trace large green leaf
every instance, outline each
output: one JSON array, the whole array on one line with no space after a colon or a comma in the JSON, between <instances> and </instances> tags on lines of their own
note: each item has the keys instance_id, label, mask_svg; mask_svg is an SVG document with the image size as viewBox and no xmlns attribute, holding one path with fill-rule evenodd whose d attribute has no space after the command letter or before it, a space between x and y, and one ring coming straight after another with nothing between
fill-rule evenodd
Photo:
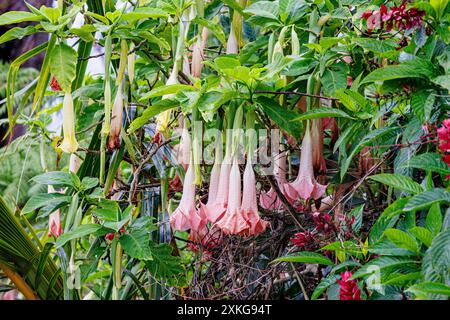
<instances>
[{"instance_id":1,"label":"large green leaf","mask_svg":"<svg viewBox=\"0 0 450 320\"><path fill-rule=\"evenodd\" d=\"M43 194L38 194L33 196L29 199L25 205L22 210L23 213L27 213L32 212L37 209L46 206L52 205L56 205L69 204L71 200L71 196L67 196L63 194L57 193L45 193Z\"/></svg>"},{"instance_id":2,"label":"large green leaf","mask_svg":"<svg viewBox=\"0 0 450 320\"><path fill-rule=\"evenodd\" d=\"M301 126L297 123L291 122L298 117L298 113L295 112L281 106L273 100L267 97L260 96L256 100L260 105L269 118L275 122L280 128L284 130L295 138L299 139L301 135Z\"/></svg>"},{"instance_id":3,"label":"large green leaf","mask_svg":"<svg viewBox=\"0 0 450 320\"><path fill-rule=\"evenodd\" d=\"M179 104L178 100L174 99L164 99L160 101L145 109L141 116L133 120L128 129L128 135L134 132L140 128L144 125L147 124L150 119L164 111L177 107Z\"/></svg>"},{"instance_id":4,"label":"large green leaf","mask_svg":"<svg viewBox=\"0 0 450 320\"><path fill-rule=\"evenodd\" d=\"M431 256L431 264L435 272L448 275L450 263L450 227L440 233L433 239L432 244L429 249Z\"/></svg>"},{"instance_id":5,"label":"large green leaf","mask_svg":"<svg viewBox=\"0 0 450 320\"><path fill-rule=\"evenodd\" d=\"M417 155L411 158L403 167L408 167L415 168L427 171L431 171L446 175L450 173L450 167L442 160L440 155L436 153L422 153L424 154Z\"/></svg>"},{"instance_id":6,"label":"large green leaf","mask_svg":"<svg viewBox=\"0 0 450 320\"><path fill-rule=\"evenodd\" d=\"M341 277L338 275L330 275L322 279L320 283L316 286L312 295L311 296L311 300L315 300L320 297L325 290L332 285L336 283L336 281Z\"/></svg>"},{"instance_id":7,"label":"large green leaf","mask_svg":"<svg viewBox=\"0 0 450 320\"><path fill-rule=\"evenodd\" d=\"M26 36L33 34L39 31L39 28L38 28L34 26L28 26L23 28L19 27L15 27L2 34L0 37L0 44L2 44L9 41L17 39L21 39Z\"/></svg>"},{"instance_id":8,"label":"large green leaf","mask_svg":"<svg viewBox=\"0 0 450 320\"><path fill-rule=\"evenodd\" d=\"M352 278L354 279L362 277L366 277L371 275L377 272L381 272L388 271L394 268L407 268L418 264L417 260L413 260L408 257L394 257L382 256L375 259L366 264L353 274Z\"/></svg>"},{"instance_id":9,"label":"large green leaf","mask_svg":"<svg viewBox=\"0 0 450 320\"><path fill-rule=\"evenodd\" d=\"M5 25L13 24L22 22L33 21L39 21L43 20L43 16L37 15L33 13L25 11L8 11L0 16L0 26Z\"/></svg>"},{"instance_id":10,"label":"large green leaf","mask_svg":"<svg viewBox=\"0 0 450 320\"><path fill-rule=\"evenodd\" d=\"M52 171L54 172L49 172L33 177L31 180L40 184L49 185L55 185L64 186L75 187L74 182L70 173L57 171Z\"/></svg>"},{"instance_id":11,"label":"large green leaf","mask_svg":"<svg viewBox=\"0 0 450 320\"><path fill-rule=\"evenodd\" d=\"M330 266L335 264L331 261L331 260L324 256L320 254L312 252L298 252L298 253L291 255L280 257L274 260L274 262L291 262L300 263L315 264L330 265Z\"/></svg>"},{"instance_id":12,"label":"large green leaf","mask_svg":"<svg viewBox=\"0 0 450 320\"><path fill-rule=\"evenodd\" d=\"M294 121L299 121L311 119L316 119L320 118L331 117L335 118L336 117L349 118L351 119L352 117L343 111L339 109L333 108L324 107L322 108L315 108L309 111L305 112L298 117L293 120Z\"/></svg>"},{"instance_id":13,"label":"large green leaf","mask_svg":"<svg viewBox=\"0 0 450 320\"><path fill-rule=\"evenodd\" d=\"M411 292L417 295L422 295L433 294L450 296L450 286L448 286L442 283L430 282L422 282L408 288L406 291Z\"/></svg>"},{"instance_id":14,"label":"large green leaf","mask_svg":"<svg viewBox=\"0 0 450 320\"><path fill-rule=\"evenodd\" d=\"M444 189L440 188L434 188L436 189L429 190L421 193L411 198L406 205L404 209L406 211L413 211L423 209L428 207L432 205L432 204L444 202L446 203L450 202L450 193Z\"/></svg>"},{"instance_id":15,"label":"large green leaf","mask_svg":"<svg viewBox=\"0 0 450 320\"><path fill-rule=\"evenodd\" d=\"M431 205L431 206L428 212L425 223L426 228L431 232L433 236L435 236L440 232L442 227L443 221L442 215L439 203L438 203Z\"/></svg>"},{"instance_id":16,"label":"large green leaf","mask_svg":"<svg viewBox=\"0 0 450 320\"><path fill-rule=\"evenodd\" d=\"M152 260L153 258L152 251L149 243L150 239L149 233L146 230L140 229L133 231L129 234L125 234L120 237L120 243L127 254L131 257L136 258L140 260Z\"/></svg>"},{"instance_id":17,"label":"large green leaf","mask_svg":"<svg viewBox=\"0 0 450 320\"><path fill-rule=\"evenodd\" d=\"M58 237L56 244L57 248L58 248L62 246L69 241L83 237L97 232L103 228L101 225L97 224L83 224L66 233L65 233Z\"/></svg>"},{"instance_id":18,"label":"large green leaf","mask_svg":"<svg viewBox=\"0 0 450 320\"><path fill-rule=\"evenodd\" d=\"M413 252L418 252L418 247L417 243L412 236L403 231L398 229L391 228L386 230L385 229L384 235L393 243L399 247L402 248L409 250Z\"/></svg>"},{"instance_id":19,"label":"large green leaf","mask_svg":"<svg viewBox=\"0 0 450 320\"><path fill-rule=\"evenodd\" d=\"M153 19L164 18L168 16L168 13L162 10L163 9L148 7L139 7L141 8L136 8L132 11L125 13L121 16L121 20L124 21L134 22L141 19Z\"/></svg>"},{"instance_id":20,"label":"large green leaf","mask_svg":"<svg viewBox=\"0 0 450 320\"><path fill-rule=\"evenodd\" d=\"M412 234L419 240L428 247L431 246L432 240L433 240L433 236L430 231L422 227L419 227L417 226L410 229L409 230L410 233Z\"/></svg>"},{"instance_id":21,"label":"large green leaf","mask_svg":"<svg viewBox=\"0 0 450 320\"><path fill-rule=\"evenodd\" d=\"M181 263L180 257L172 255L172 247L167 244L160 244L158 245L152 242L150 242L153 260L146 260L145 263L150 272L155 278L165 280L169 285L178 286L182 286L186 284L186 279L184 275L184 269Z\"/></svg>"},{"instance_id":22,"label":"large green leaf","mask_svg":"<svg viewBox=\"0 0 450 320\"><path fill-rule=\"evenodd\" d=\"M64 43L60 43L51 51L50 56L51 61L50 66L51 73L55 76L59 84L63 91L67 92L71 92L72 88L72 83L76 76L77 52L73 48L69 46Z\"/></svg>"},{"instance_id":23,"label":"large green leaf","mask_svg":"<svg viewBox=\"0 0 450 320\"><path fill-rule=\"evenodd\" d=\"M422 192L423 188L416 182L410 178L406 176L399 174L391 174L385 173L383 174L379 174L371 176L369 178L376 181L381 183L403 191L415 194Z\"/></svg>"},{"instance_id":24,"label":"large green leaf","mask_svg":"<svg viewBox=\"0 0 450 320\"><path fill-rule=\"evenodd\" d=\"M175 94L181 91L192 91L196 89L193 86L181 84L173 84L171 85L164 85L156 88L152 90L148 93L142 96L142 97L138 100L143 101L147 100L151 98L158 97L171 94Z\"/></svg>"}]
</instances>

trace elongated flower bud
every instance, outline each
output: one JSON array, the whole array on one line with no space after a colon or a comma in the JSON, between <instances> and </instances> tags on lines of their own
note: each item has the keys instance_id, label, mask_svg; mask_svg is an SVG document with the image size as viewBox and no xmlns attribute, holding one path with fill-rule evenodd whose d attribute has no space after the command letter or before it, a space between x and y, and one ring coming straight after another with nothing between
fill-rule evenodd
<instances>
[{"instance_id":1,"label":"elongated flower bud","mask_svg":"<svg viewBox=\"0 0 450 320\"><path fill-rule=\"evenodd\" d=\"M292 27L291 36L291 49L292 55L299 55L300 53L300 44L297 33L296 32L294 28L295 27Z\"/></svg>"},{"instance_id":2,"label":"elongated flower bud","mask_svg":"<svg viewBox=\"0 0 450 320\"><path fill-rule=\"evenodd\" d=\"M164 132L167 128L169 124L172 112L172 110L166 110L158 115L156 118L156 130L159 132ZM169 78L166 83L166 85L170 85L179 83L178 82L178 72L176 68L174 67ZM161 98L165 99L169 98L174 95L166 95Z\"/></svg>"},{"instance_id":3,"label":"elongated flower bud","mask_svg":"<svg viewBox=\"0 0 450 320\"><path fill-rule=\"evenodd\" d=\"M132 85L134 81L135 66L135 62L136 56L135 52L133 52L129 54L127 58L127 69L130 85ZM130 49L134 50L134 44L131 44Z\"/></svg>"},{"instance_id":4,"label":"elongated flower bud","mask_svg":"<svg viewBox=\"0 0 450 320\"><path fill-rule=\"evenodd\" d=\"M118 87L117 93L115 99L112 112L112 117L110 130L108 144L108 150L120 149L120 133L122 128L123 108L124 105L122 89L122 83L120 83Z\"/></svg>"},{"instance_id":5,"label":"elongated flower bud","mask_svg":"<svg viewBox=\"0 0 450 320\"><path fill-rule=\"evenodd\" d=\"M62 144L61 142L60 149L64 152L69 153L73 153L77 151L79 145L76 139L75 134L75 118L73 101L72 96L70 92L66 92L64 97L63 106L63 126L64 136Z\"/></svg>"}]
</instances>

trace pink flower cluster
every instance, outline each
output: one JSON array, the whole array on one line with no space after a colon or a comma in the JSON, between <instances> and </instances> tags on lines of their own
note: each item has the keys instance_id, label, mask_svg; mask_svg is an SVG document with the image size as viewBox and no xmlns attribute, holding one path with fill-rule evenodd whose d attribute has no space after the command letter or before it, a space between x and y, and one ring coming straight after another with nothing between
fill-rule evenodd
<instances>
[{"instance_id":1,"label":"pink flower cluster","mask_svg":"<svg viewBox=\"0 0 450 320\"><path fill-rule=\"evenodd\" d=\"M352 273L348 271L347 271L341 274L341 280L337 280L337 282L340 286L340 300L361 300L361 291L358 286L356 280L350 280L351 276L352 278Z\"/></svg>"},{"instance_id":2,"label":"pink flower cluster","mask_svg":"<svg viewBox=\"0 0 450 320\"><path fill-rule=\"evenodd\" d=\"M443 152L444 152L444 156L443 160L449 165L450 165L450 119L446 119L442 122L442 126L437 129L437 131L439 142L438 148Z\"/></svg>"},{"instance_id":3,"label":"pink flower cluster","mask_svg":"<svg viewBox=\"0 0 450 320\"><path fill-rule=\"evenodd\" d=\"M414 7L406 9L406 1L403 1L400 6L395 5L389 9L383 4L381 5L379 10L369 10L362 14L362 18L366 20L367 29L370 33L374 29L382 29L386 24L386 31L390 32L394 26L397 30L401 31L405 29L408 30L422 25L422 18L425 14L425 12Z\"/></svg>"}]
</instances>

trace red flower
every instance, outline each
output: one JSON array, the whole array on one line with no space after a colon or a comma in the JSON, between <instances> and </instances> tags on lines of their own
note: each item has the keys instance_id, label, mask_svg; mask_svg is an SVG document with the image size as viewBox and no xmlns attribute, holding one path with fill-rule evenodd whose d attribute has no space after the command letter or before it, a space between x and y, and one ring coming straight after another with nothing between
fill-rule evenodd
<instances>
[{"instance_id":1,"label":"red flower","mask_svg":"<svg viewBox=\"0 0 450 320\"><path fill-rule=\"evenodd\" d=\"M109 233L105 235L105 240L112 241L114 238L114 233Z\"/></svg>"},{"instance_id":2,"label":"red flower","mask_svg":"<svg viewBox=\"0 0 450 320\"><path fill-rule=\"evenodd\" d=\"M337 282L340 286L340 300L361 300L361 291L357 285L357 284L356 280L348 280L351 278L352 274L351 272L347 271L343 273L341 273L341 280L337 280Z\"/></svg>"},{"instance_id":3,"label":"red flower","mask_svg":"<svg viewBox=\"0 0 450 320\"><path fill-rule=\"evenodd\" d=\"M311 232L310 231L306 231L304 232L296 233L290 241L296 246L299 248L303 248L309 245L313 240L314 242L314 238Z\"/></svg>"},{"instance_id":4,"label":"red flower","mask_svg":"<svg viewBox=\"0 0 450 320\"><path fill-rule=\"evenodd\" d=\"M54 76L53 75L51 81L50 85L52 89L52 90L57 91L62 91L62 90L58 82Z\"/></svg>"},{"instance_id":5,"label":"red flower","mask_svg":"<svg viewBox=\"0 0 450 320\"><path fill-rule=\"evenodd\" d=\"M444 154L443 159L449 166L450 164L450 119L446 119L442 122L442 126L437 129L437 134L439 142L438 147Z\"/></svg>"}]
</instances>

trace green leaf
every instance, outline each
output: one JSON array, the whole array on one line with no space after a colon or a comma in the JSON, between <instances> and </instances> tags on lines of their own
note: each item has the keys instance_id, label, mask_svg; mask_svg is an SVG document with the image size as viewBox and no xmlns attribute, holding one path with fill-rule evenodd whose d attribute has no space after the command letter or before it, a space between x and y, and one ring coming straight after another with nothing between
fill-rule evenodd
<instances>
[{"instance_id":1,"label":"green leaf","mask_svg":"<svg viewBox=\"0 0 450 320\"><path fill-rule=\"evenodd\" d=\"M123 248L126 253L131 257L141 260L152 260L153 258L152 252L151 248L149 244L150 240L150 237L147 231L143 229L139 229L134 231L129 234L125 234L121 236L119 241Z\"/></svg>"},{"instance_id":2,"label":"green leaf","mask_svg":"<svg viewBox=\"0 0 450 320\"><path fill-rule=\"evenodd\" d=\"M50 252L54 245L55 244L51 242L47 242L44 246L41 253L40 254L35 277L35 288L39 287L42 277L44 273L44 269L47 264Z\"/></svg>"},{"instance_id":3,"label":"green leaf","mask_svg":"<svg viewBox=\"0 0 450 320\"><path fill-rule=\"evenodd\" d=\"M155 19L164 18L168 17L168 13L162 10L163 9L148 7L139 7L130 12L124 13L121 17L120 21L125 21L134 22L141 19Z\"/></svg>"},{"instance_id":4,"label":"green leaf","mask_svg":"<svg viewBox=\"0 0 450 320\"><path fill-rule=\"evenodd\" d=\"M382 68L374 70L361 81L361 84L382 81L405 78L432 78L435 72L434 68L431 62L420 58L416 58L397 65L392 65Z\"/></svg>"},{"instance_id":5,"label":"green leaf","mask_svg":"<svg viewBox=\"0 0 450 320\"><path fill-rule=\"evenodd\" d=\"M144 125L147 124L150 119L164 111L177 107L179 104L178 100L174 99L163 99L144 110L141 116L133 120L128 129L128 135L134 132L140 128Z\"/></svg>"},{"instance_id":6,"label":"green leaf","mask_svg":"<svg viewBox=\"0 0 450 320\"><path fill-rule=\"evenodd\" d=\"M450 296L450 286L448 286L442 283L430 282L426 281L428 282L422 282L418 284L412 286L405 290L408 292L411 292L417 295L422 295L433 294Z\"/></svg>"},{"instance_id":7,"label":"green leaf","mask_svg":"<svg viewBox=\"0 0 450 320\"><path fill-rule=\"evenodd\" d=\"M316 287L312 295L311 296L311 300L315 300L320 297L325 290L332 285L336 283L336 281L341 277L338 275L330 275L325 278L323 278L319 284Z\"/></svg>"},{"instance_id":8,"label":"green leaf","mask_svg":"<svg viewBox=\"0 0 450 320\"><path fill-rule=\"evenodd\" d=\"M315 108L309 111L303 113L298 117L292 120L293 121L299 121L311 119L315 119L328 117L332 117L334 118L339 117L352 119L352 117L343 111L339 109L324 107L320 108Z\"/></svg>"},{"instance_id":9,"label":"green leaf","mask_svg":"<svg viewBox=\"0 0 450 320\"><path fill-rule=\"evenodd\" d=\"M418 252L419 249L417 243L412 236L411 236L405 232L398 229L395 229L392 228L385 230L384 235L393 243L397 246L401 248L404 248L413 252Z\"/></svg>"},{"instance_id":10,"label":"green leaf","mask_svg":"<svg viewBox=\"0 0 450 320\"><path fill-rule=\"evenodd\" d=\"M195 89L193 86L181 84L174 84L170 85L164 85L156 88L152 90L148 93L142 96L138 101L142 101L147 100L151 98L158 97L171 94L175 94L181 91L194 91Z\"/></svg>"},{"instance_id":11,"label":"green leaf","mask_svg":"<svg viewBox=\"0 0 450 320\"><path fill-rule=\"evenodd\" d=\"M421 193L411 198L406 205L404 209L406 211L414 211L426 208L432 205L432 204L444 202L446 203L450 202L450 193L444 189L440 188L434 188L436 189L429 190Z\"/></svg>"},{"instance_id":12,"label":"green leaf","mask_svg":"<svg viewBox=\"0 0 450 320\"><path fill-rule=\"evenodd\" d=\"M69 241L72 240L76 239L95 233L103 228L101 225L97 224L83 224L66 233L62 234L61 236L57 238L56 244L57 248L61 247L62 246Z\"/></svg>"},{"instance_id":13,"label":"green leaf","mask_svg":"<svg viewBox=\"0 0 450 320\"><path fill-rule=\"evenodd\" d=\"M387 285L399 285L401 286L408 282L420 279L422 276L421 272L412 272L410 273L404 274L398 273L390 274L387 278L386 280L382 281L382 284Z\"/></svg>"},{"instance_id":14,"label":"green leaf","mask_svg":"<svg viewBox=\"0 0 450 320\"><path fill-rule=\"evenodd\" d=\"M352 279L369 276L374 273L379 272L383 273L396 268L405 268L411 266L417 265L417 261L411 259L407 257L396 257L382 256L375 259L366 264L353 274Z\"/></svg>"},{"instance_id":15,"label":"green leaf","mask_svg":"<svg viewBox=\"0 0 450 320\"><path fill-rule=\"evenodd\" d=\"M410 193L415 194L419 193L423 191L423 189L420 184L419 184L410 178L406 176L399 174L391 174L386 173L374 175L369 177L370 179L381 183L394 188Z\"/></svg>"},{"instance_id":16,"label":"green leaf","mask_svg":"<svg viewBox=\"0 0 450 320\"><path fill-rule=\"evenodd\" d=\"M378 241L382 236L385 230L394 226L397 221L398 221L399 215L403 213L403 209L407 202L408 202L409 198L399 198L387 207L380 216L372 227L370 231L369 238L369 243L372 245Z\"/></svg>"},{"instance_id":17,"label":"green leaf","mask_svg":"<svg viewBox=\"0 0 450 320\"><path fill-rule=\"evenodd\" d=\"M54 75L63 91L66 92L71 92L72 83L76 76L77 52L73 48L69 46L64 43L60 43L51 51L50 56L51 61L50 66L51 73Z\"/></svg>"},{"instance_id":18,"label":"green leaf","mask_svg":"<svg viewBox=\"0 0 450 320\"><path fill-rule=\"evenodd\" d=\"M442 160L440 155L436 153L422 153L424 154L417 155L411 158L407 163L402 166L408 168L408 167L415 168L427 171L432 171L441 174L445 175L450 174L450 169L448 165Z\"/></svg>"},{"instance_id":19,"label":"green leaf","mask_svg":"<svg viewBox=\"0 0 450 320\"><path fill-rule=\"evenodd\" d=\"M436 77L431 80L434 83L448 90L450 90L450 75L442 75L437 77Z\"/></svg>"},{"instance_id":20,"label":"green leaf","mask_svg":"<svg viewBox=\"0 0 450 320\"><path fill-rule=\"evenodd\" d=\"M69 31L74 34L81 38L83 40L87 42L93 42L95 39L93 33L96 32L96 27L91 24L86 24L78 28L71 28Z\"/></svg>"},{"instance_id":21,"label":"green leaf","mask_svg":"<svg viewBox=\"0 0 450 320\"><path fill-rule=\"evenodd\" d=\"M21 39L26 36L36 33L40 29L34 26L28 26L23 28L17 27L15 27L2 34L0 37L0 44L2 44L9 41L17 39Z\"/></svg>"},{"instance_id":22,"label":"green leaf","mask_svg":"<svg viewBox=\"0 0 450 320\"><path fill-rule=\"evenodd\" d=\"M367 50L372 51L376 53L383 53L396 50L397 44L393 41L376 39L368 38L357 38L353 40L358 44L358 45Z\"/></svg>"},{"instance_id":23,"label":"green leaf","mask_svg":"<svg viewBox=\"0 0 450 320\"><path fill-rule=\"evenodd\" d=\"M220 24L215 23L212 21L208 20L198 17L196 17L193 21L193 23L196 23L204 27L208 28L208 30L212 32L221 43L225 46L226 46L226 39L225 34Z\"/></svg>"},{"instance_id":24,"label":"green leaf","mask_svg":"<svg viewBox=\"0 0 450 320\"><path fill-rule=\"evenodd\" d=\"M430 231L422 227L419 227L417 226L410 229L409 230L410 233L412 234L419 240L428 247L431 246L432 240L433 240L433 236Z\"/></svg>"},{"instance_id":25,"label":"green leaf","mask_svg":"<svg viewBox=\"0 0 450 320\"><path fill-rule=\"evenodd\" d=\"M47 185L53 185L64 186L75 187L73 180L70 174L70 173L63 172L57 171L52 171L54 172L49 172L33 177L31 180L37 183Z\"/></svg>"},{"instance_id":26,"label":"green leaf","mask_svg":"<svg viewBox=\"0 0 450 320\"><path fill-rule=\"evenodd\" d=\"M361 151L363 147L368 145L385 136L390 134L398 129L394 127L383 127L374 130L370 132L360 140L352 150L347 158L342 162L340 176L341 174L341 180L343 179L350 165L353 158L357 153Z\"/></svg>"},{"instance_id":27,"label":"green leaf","mask_svg":"<svg viewBox=\"0 0 450 320\"><path fill-rule=\"evenodd\" d=\"M336 97L336 92L347 87L347 76L344 69L340 68L342 69L332 70L327 69L324 73L321 80L325 94L331 97Z\"/></svg>"},{"instance_id":28,"label":"green leaf","mask_svg":"<svg viewBox=\"0 0 450 320\"><path fill-rule=\"evenodd\" d=\"M428 212L425 223L426 228L430 231L433 236L435 236L440 232L442 228L443 220L440 205L437 203L432 205L431 206Z\"/></svg>"},{"instance_id":29,"label":"green leaf","mask_svg":"<svg viewBox=\"0 0 450 320\"><path fill-rule=\"evenodd\" d=\"M433 239L432 244L429 249L431 256L431 264L434 272L445 275L448 275L448 269L450 265L450 227L440 233Z\"/></svg>"},{"instance_id":30,"label":"green leaf","mask_svg":"<svg viewBox=\"0 0 450 320\"><path fill-rule=\"evenodd\" d=\"M30 12L24 11L8 11L0 16L0 26L5 25L13 24L22 22L31 21L40 21L44 18L42 17Z\"/></svg>"},{"instance_id":31,"label":"green leaf","mask_svg":"<svg viewBox=\"0 0 450 320\"><path fill-rule=\"evenodd\" d=\"M165 280L169 285L176 286L181 286L185 285L186 281L184 274L184 269L181 263L180 257L172 255L172 247L167 244L161 244L157 245L150 241L153 259L145 261L146 266L151 274L158 279Z\"/></svg>"},{"instance_id":32,"label":"green leaf","mask_svg":"<svg viewBox=\"0 0 450 320\"><path fill-rule=\"evenodd\" d=\"M295 138L299 139L301 135L301 128L298 123L291 122L298 117L298 113L295 112L281 106L276 102L268 97L260 96L256 100L260 105L269 118L275 122L280 128L284 130Z\"/></svg>"},{"instance_id":33,"label":"green leaf","mask_svg":"<svg viewBox=\"0 0 450 320\"><path fill-rule=\"evenodd\" d=\"M37 209L46 206L53 205L57 205L68 204L71 200L71 196L67 196L63 194L57 193L46 193L42 194L38 194L31 197L27 202L23 208L21 213L27 213L32 212Z\"/></svg>"},{"instance_id":34,"label":"green leaf","mask_svg":"<svg viewBox=\"0 0 450 320\"><path fill-rule=\"evenodd\" d=\"M286 256L277 258L272 262L293 262L298 263L317 264L328 265L330 266L335 264L331 261L331 260L324 256L320 254L312 252L298 252L298 253L291 255Z\"/></svg>"}]
</instances>

